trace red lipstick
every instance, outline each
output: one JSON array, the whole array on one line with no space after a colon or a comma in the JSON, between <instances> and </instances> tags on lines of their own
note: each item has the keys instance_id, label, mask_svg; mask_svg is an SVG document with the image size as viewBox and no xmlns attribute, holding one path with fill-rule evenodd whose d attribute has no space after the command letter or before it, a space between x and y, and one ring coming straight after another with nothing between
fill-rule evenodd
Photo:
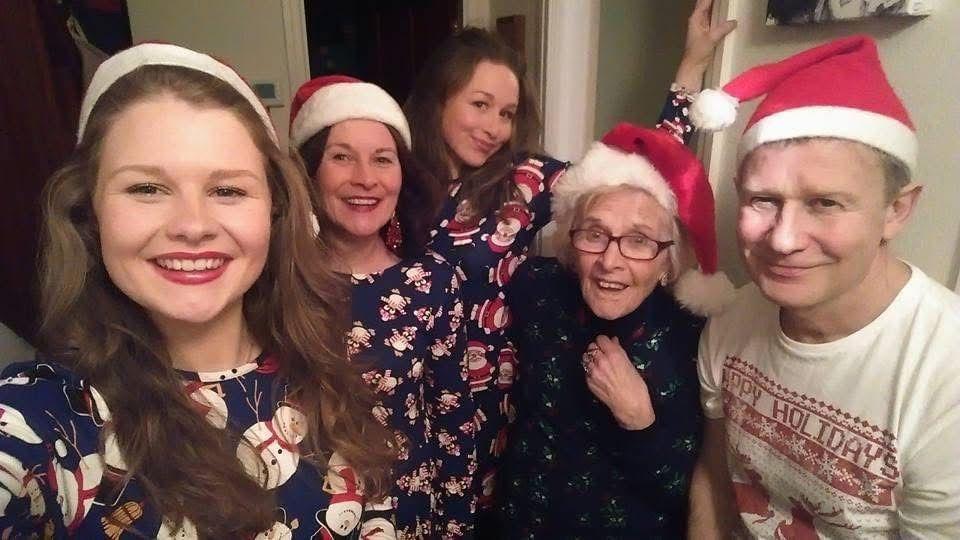
<instances>
[{"instance_id":1,"label":"red lipstick","mask_svg":"<svg viewBox=\"0 0 960 540\"><path fill-rule=\"evenodd\" d=\"M218 252L206 252L194 253L177 252L168 253L155 257L152 261L159 274L165 279L178 284L191 285L198 285L211 282L223 275L231 259L228 255ZM187 270L182 268L184 262L195 263L203 260L202 269ZM208 264L211 260L215 264L212 267ZM178 270L174 267L178 264L182 267Z\"/></svg>"}]
</instances>

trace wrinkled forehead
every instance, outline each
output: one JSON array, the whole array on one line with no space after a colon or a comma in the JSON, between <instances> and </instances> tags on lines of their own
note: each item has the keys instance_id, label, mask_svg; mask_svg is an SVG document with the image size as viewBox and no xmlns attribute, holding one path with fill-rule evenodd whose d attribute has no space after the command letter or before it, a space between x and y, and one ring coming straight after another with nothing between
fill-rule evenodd
<instances>
[{"instance_id":1,"label":"wrinkled forehead","mask_svg":"<svg viewBox=\"0 0 960 540\"><path fill-rule=\"evenodd\" d=\"M581 209L579 213L578 226L596 226L617 234L629 232L669 232L671 218L667 210L662 207L648 191L635 187L621 186L610 189L599 189L581 196Z\"/></svg>"},{"instance_id":2,"label":"wrinkled forehead","mask_svg":"<svg viewBox=\"0 0 960 540\"><path fill-rule=\"evenodd\" d=\"M740 165L734 183L739 191L758 191L775 190L820 192L883 189L884 177L882 165L877 152L870 147L858 142L831 138L804 138L763 144L746 155Z\"/></svg>"}]
</instances>

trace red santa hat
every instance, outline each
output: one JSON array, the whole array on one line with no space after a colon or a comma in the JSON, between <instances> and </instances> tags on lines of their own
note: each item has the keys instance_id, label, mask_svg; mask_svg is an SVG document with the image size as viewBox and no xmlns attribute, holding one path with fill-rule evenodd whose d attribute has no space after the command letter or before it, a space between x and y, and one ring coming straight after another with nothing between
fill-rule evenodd
<instances>
[{"instance_id":1,"label":"red santa hat","mask_svg":"<svg viewBox=\"0 0 960 540\"><path fill-rule=\"evenodd\" d=\"M184 67L205 73L227 83L249 102L261 120L274 143L278 140L268 112L251 88L233 68L207 55L175 45L162 43L143 43L119 52L101 63L90 82L81 105L78 132L78 144L82 139L90 113L102 95L122 77L140 67L150 65L160 65Z\"/></svg>"},{"instance_id":2,"label":"red santa hat","mask_svg":"<svg viewBox=\"0 0 960 540\"><path fill-rule=\"evenodd\" d=\"M673 292L678 301L693 312L706 315L717 313L732 300L734 290L732 284L718 268L714 197L713 192L701 163L693 153L669 134L661 130L645 128L621 122L590 148L582 160L567 171L554 188L553 216L563 229L570 226L578 199L598 188L627 185L640 188L651 194L659 204L678 220L691 243L699 266L680 275L673 286ZM566 235L557 235L563 242Z\"/></svg>"},{"instance_id":3,"label":"red santa hat","mask_svg":"<svg viewBox=\"0 0 960 540\"><path fill-rule=\"evenodd\" d=\"M743 73L724 86L722 90L705 90L694 100L690 110L691 119L698 128L714 132L735 122L738 103L766 95L749 121L740 142L740 158L764 143L807 137L839 138L859 142L883 151L901 160L914 173L917 163L918 143L914 127L904 106L887 80L878 55L875 41L868 36L859 35L842 38L802 52L778 62L757 66Z\"/></svg>"},{"instance_id":4,"label":"red santa hat","mask_svg":"<svg viewBox=\"0 0 960 540\"><path fill-rule=\"evenodd\" d=\"M413 145L408 124L400 106L388 93L378 86L345 75L330 75L318 77L306 82L297 90L291 106L290 129L290 140L293 147L297 148L323 129L348 119L366 119L378 121L395 129L401 136L409 149Z\"/></svg>"}]
</instances>

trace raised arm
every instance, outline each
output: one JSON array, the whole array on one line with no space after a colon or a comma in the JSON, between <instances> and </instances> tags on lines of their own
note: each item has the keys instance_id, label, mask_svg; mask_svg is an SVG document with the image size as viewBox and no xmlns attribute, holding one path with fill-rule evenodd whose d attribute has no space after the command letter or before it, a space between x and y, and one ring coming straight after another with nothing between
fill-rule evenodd
<instances>
[{"instance_id":1,"label":"raised arm","mask_svg":"<svg viewBox=\"0 0 960 540\"><path fill-rule=\"evenodd\" d=\"M723 41L726 36L736 28L737 20L728 20L715 24L711 23L711 8L714 0L698 0L688 20L684 54L678 67L674 82L684 87L690 93L698 92L702 87L703 77L714 56L717 46Z\"/></svg>"},{"instance_id":2,"label":"raised arm","mask_svg":"<svg viewBox=\"0 0 960 540\"><path fill-rule=\"evenodd\" d=\"M702 88L703 78L718 45L737 25L735 19L715 24L711 23L711 8L714 0L698 0L689 18L684 52L657 124L658 128L665 130L685 144L689 143L693 133L693 127L689 120L687 111L693 96Z\"/></svg>"}]
</instances>

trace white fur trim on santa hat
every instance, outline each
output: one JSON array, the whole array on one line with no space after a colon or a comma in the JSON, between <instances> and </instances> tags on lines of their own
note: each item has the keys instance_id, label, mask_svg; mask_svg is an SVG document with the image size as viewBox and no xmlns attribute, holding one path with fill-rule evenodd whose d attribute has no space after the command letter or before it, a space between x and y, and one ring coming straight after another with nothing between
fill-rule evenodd
<instances>
[{"instance_id":1,"label":"white fur trim on santa hat","mask_svg":"<svg viewBox=\"0 0 960 540\"><path fill-rule=\"evenodd\" d=\"M626 185L640 188L650 193L660 205L664 207L672 217L677 215L676 197L669 185L648 160L636 154L629 154L610 147L601 142L595 142L581 161L573 166L562 176L553 189L552 209L554 218L558 223L568 220L580 197L602 187L612 187Z\"/></svg>"},{"instance_id":2,"label":"white fur trim on santa hat","mask_svg":"<svg viewBox=\"0 0 960 540\"><path fill-rule=\"evenodd\" d=\"M720 271L707 275L698 270L689 270L681 275L673 285L673 293L678 302L692 312L700 315L709 316L720 314L735 298L735 289L726 275Z\"/></svg>"},{"instance_id":3,"label":"white fur trim on santa hat","mask_svg":"<svg viewBox=\"0 0 960 540\"><path fill-rule=\"evenodd\" d=\"M879 149L903 161L913 175L917 170L918 142L915 132L903 123L889 116L854 108L834 106L810 106L788 109L768 116L758 121L745 132L740 140L739 155L740 160L752 150L765 143L806 137L827 137L851 140Z\"/></svg>"},{"instance_id":4,"label":"white fur trim on santa hat","mask_svg":"<svg viewBox=\"0 0 960 540\"><path fill-rule=\"evenodd\" d=\"M274 143L278 143L278 139L269 115L262 103L247 83L230 67L205 54L171 44L155 43L144 43L122 51L104 61L97 69L88 87L81 106L77 138L78 144L82 139L89 116L100 97L119 79L140 67L150 65L180 66L208 74L227 83L236 90L250 103L261 120Z\"/></svg>"},{"instance_id":5,"label":"white fur trim on santa hat","mask_svg":"<svg viewBox=\"0 0 960 540\"><path fill-rule=\"evenodd\" d=\"M348 119L366 119L379 121L397 130L408 147L412 149L412 141L408 124L400 106L388 93L378 86L364 82L339 82L320 88L305 101L294 119L291 129L291 143L293 147L298 148L311 137L325 128Z\"/></svg>"},{"instance_id":6,"label":"white fur trim on santa hat","mask_svg":"<svg viewBox=\"0 0 960 540\"><path fill-rule=\"evenodd\" d=\"M705 89L699 93L690 105L689 112L691 122L699 129L705 131L719 131L733 124L736 120L739 101L735 98L722 90L716 89Z\"/></svg>"}]
</instances>

